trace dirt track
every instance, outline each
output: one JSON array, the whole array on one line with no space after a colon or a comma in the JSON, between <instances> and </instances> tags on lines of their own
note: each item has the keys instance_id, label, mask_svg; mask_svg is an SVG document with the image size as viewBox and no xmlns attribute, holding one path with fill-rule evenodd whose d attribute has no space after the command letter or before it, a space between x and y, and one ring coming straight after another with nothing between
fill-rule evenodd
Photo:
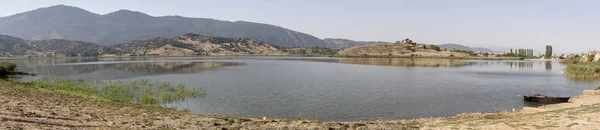
<instances>
[{"instance_id":1,"label":"dirt track","mask_svg":"<svg viewBox=\"0 0 600 130\"><path fill-rule=\"evenodd\" d=\"M0 81L0 129L159 129L163 128L178 129L220 129L224 128L231 129L470 129L587 129L600 128L600 96L589 96L576 98L573 103L547 106L540 108L528 108L522 111L478 114L463 114L455 117L439 118L428 118L409 120L368 121L360 122L325 122L306 120L290 120L249 118L232 116L196 114L168 109L145 106L141 106L99 101L92 101L50 90L32 88L19 84L4 81Z\"/></svg>"}]
</instances>

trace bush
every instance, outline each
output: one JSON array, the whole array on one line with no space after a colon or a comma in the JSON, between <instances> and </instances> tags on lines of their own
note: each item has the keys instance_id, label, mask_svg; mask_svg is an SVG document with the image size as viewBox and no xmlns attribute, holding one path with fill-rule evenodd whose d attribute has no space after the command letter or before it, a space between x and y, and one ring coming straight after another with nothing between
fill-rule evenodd
<instances>
[{"instance_id":1,"label":"bush","mask_svg":"<svg viewBox=\"0 0 600 130\"><path fill-rule=\"evenodd\" d=\"M16 71L16 69L17 65L13 63L4 62L0 62L0 77L7 77L5 76L9 75L15 71Z\"/></svg>"},{"instance_id":2,"label":"bush","mask_svg":"<svg viewBox=\"0 0 600 130\"><path fill-rule=\"evenodd\" d=\"M594 62L595 63L591 63L587 62L589 63L572 63L567 66L564 71L564 74L572 78L582 78L586 79L591 78L595 79L600 78L600 63Z\"/></svg>"}]
</instances>

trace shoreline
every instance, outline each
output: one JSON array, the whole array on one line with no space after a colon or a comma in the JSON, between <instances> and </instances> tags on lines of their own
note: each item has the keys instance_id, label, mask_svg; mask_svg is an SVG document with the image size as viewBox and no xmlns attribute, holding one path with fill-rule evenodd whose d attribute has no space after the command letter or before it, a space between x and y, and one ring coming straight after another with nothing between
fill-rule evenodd
<instances>
[{"instance_id":1,"label":"shoreline","mask_svg":"<svg viewBox=\"0 0 600 130\"><path fill-rule=\"evenodd\" d=\"M11 57L0 57L0 60L20 60L39 59L98 59L119 58L167 58L180 57L184 58L197 57L201 58L206 57L331 57L333 56L325 55L226 55L212 55L208 56L108 56L88 57L34 57L30 58L16 57L15 58Z\"/></svg>"},{"instance_id":2,"label":"shoreline","mask_svg":"<svg viewBox=\"0 0 600 130\"><path fill-rule=\"evenodd\" d=\"M600 91L594 90L585 90L582 96L574 97L569 103L555 104L535 108L525 107L521 110L490 113L466 113L448 117L405 119L377 120L348 122L330 121L274 119L268 118L255 118L235 116L206 114L194 114L187 111L180 111L172 109L128 104L122 104L111 102L90 100L52 90L32 88L22 84L6 81L0 81L0 107L0 128L49 129L112 129L116 128L131 129L154 129L158 128L197 129L201 128L218 129L224 128L233 129L239 129L243 128L252 129L452 129L456 128L461 129L471 128L482 129L521 129L526 128L543 129L577 129L596 128L600 127L600 117L596 116L600 113ZM577 122L570 121L572 117L577 117ZM549 123L554 126L543 126Z\"/></svg>"},{"instance_id":3,"label":"shoreline","mask_svg":"<svg viewBox=\"0 0 600 130\"><path fill-rule=\"evenodd\" d=\"M109 56L87 57L34 57L30 58L18 57L14 58L10 57L0 57L0 60L19 60L42 59L99 59L122 58L172 58L174 57L190 58L198 57L196 58L221 57L320 57L343 58L396 58L419 59L447 59L470 60L530 60L532 59L527 59L520 57L421 57L399 56L342 56L320 55L226 55L228 56L222 55L212 55L210 56Z\"/></svg>"},{"instance_id":4,"label":"shoreline","mask_svg":"<svg viewBox=\"0 0 600 130\"><path fill-rule=\"evenodd\" d=\"M389 56L385 55L375 56L368 55L370 56L360 56L342 55L333 56L333 57L348 58L404 58L423 59L451 59L470 60L526 60L526 58L520 57L455 57L437 56L418 56L420 57L412 56L414 57L408 56Z\"/></svg>"}]
</instances>

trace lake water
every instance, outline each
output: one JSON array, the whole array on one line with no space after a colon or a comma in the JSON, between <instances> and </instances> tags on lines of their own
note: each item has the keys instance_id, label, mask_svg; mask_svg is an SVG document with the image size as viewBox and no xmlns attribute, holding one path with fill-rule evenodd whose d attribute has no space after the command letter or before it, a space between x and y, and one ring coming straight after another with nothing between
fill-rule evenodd
<instances>
[{"instance_id":1,"label":"lake water","mask_svg":"<svg viewBox=\"0 0 600 130\"><path fill-rule=\"evenodd\" d=\"M241 116L295 119L300 113L306 119L334 121L350 121L384 119L398 119L447 116L468 112L493 112L520 108L529 105L522 100L522 95L537 93L560 96L576 96L581 94L583 89L592 89L600 86L600 81L586 81L570 80L561 74L565 66L556 62L532 61L483 61L428 59L349 58L261 57L176 57L172 58L114 58L92 59L51 59L9 60L18 64L21 71L40 74L34 77L24 77L19 80L30 80L40 78L78 79L95 80L132 80L147 79L153 81L169 81L176 84L185 84L189 87L201 87L207 90L207 96L167 105L187 109L196 113L237 115Z\"/></svg>"}]
</instances>

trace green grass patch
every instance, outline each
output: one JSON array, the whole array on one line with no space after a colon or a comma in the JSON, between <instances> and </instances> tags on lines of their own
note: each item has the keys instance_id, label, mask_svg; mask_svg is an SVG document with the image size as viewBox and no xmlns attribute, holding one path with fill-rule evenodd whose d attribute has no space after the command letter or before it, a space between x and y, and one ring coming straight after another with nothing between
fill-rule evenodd
<instances>
[{"instance_id":1,"label":"green grass patch","mask_svg":"<svg viewBox=\"0 0 600 130\"><path fill-rule=\"evenodd\" d=\"M0 78L5 78L9 75L13 73L13 72L17 70L16 69L17 65L13 63L4 62L0 62Z\"/></svg>"},{"instance_id":2,"label":"green grass patch","mask_svg":"<svg viewBox=\"0 0 600 130\"><path fill-rule=\"evenodd\" d=\"M600 78L600 63L598 62L587 62L585 63L571 63L566 67L564 71L565 75L566 75L573 78L582 78L586 79L591 78Z\"/></svg>"},{"instance_id":3,"label":"green grass patch","mask_svg":"<svg viewBox=\"0 0 600 130\"><path fill-rule=\"evenodd\" d=\"M172 85L168 82L149 83L149 80L140 80L131 82L115 81L91 81L69 80L53 80L44 79L40 80L35 80L28 83L31 87L56 90L59 92L94 100L110 101L123 103L127 103L151 105L158 105L182 101L188 98L194 98L205 95L206 91L203 89L196 89L198 88L189 89L182 85Z\"/></svg>"}]
</instances>

